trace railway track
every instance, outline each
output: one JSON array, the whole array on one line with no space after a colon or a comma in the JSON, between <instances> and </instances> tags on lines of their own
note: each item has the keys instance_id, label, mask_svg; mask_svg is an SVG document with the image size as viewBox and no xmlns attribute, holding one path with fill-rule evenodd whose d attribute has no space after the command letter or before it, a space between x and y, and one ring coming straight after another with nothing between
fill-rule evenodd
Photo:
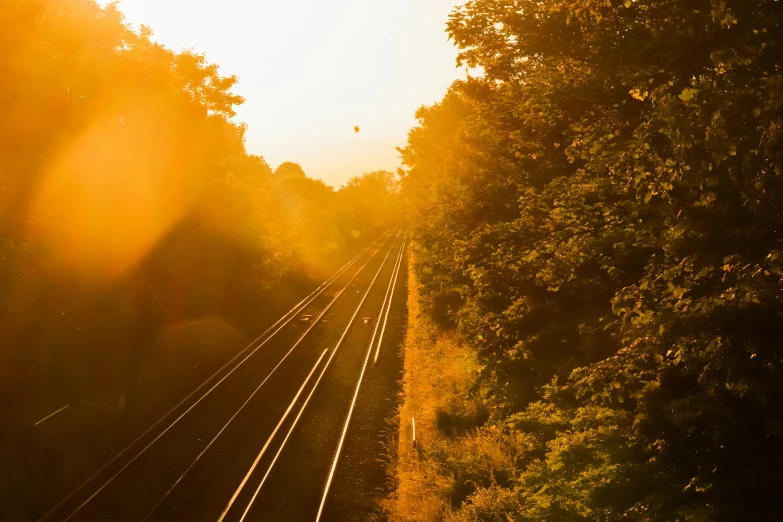
<instances>
[{"instance_id":1,"label":"railway track","mask_svg":"<svg viewBox=\"0 0 783 522\"><path fill-rule=\"evenodd\" d=\"M380 345L404 258L405 234L395 230L368 246L193 392L41 518L39 522L50 521L315 520L321 517L362 382ZM308 497L299 496L303 488L295 487L282 496L273 493L292 481L307 484ZM301 513L284 514L293 497ZM315 434L319 444L311 444L310 436ZM320 455L315 460L309 456L315 450Z\"/></svg>"}]
</instances>

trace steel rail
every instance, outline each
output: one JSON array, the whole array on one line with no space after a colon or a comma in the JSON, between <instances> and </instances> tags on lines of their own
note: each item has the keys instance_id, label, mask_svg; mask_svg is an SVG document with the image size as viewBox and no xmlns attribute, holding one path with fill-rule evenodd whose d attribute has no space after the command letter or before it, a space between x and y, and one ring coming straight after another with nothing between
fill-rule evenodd
<instances>
[{"instance_id":1,"label":"steel rail","mask_svg":"<svg viewBox=\"0 0 783 522\"><path fill-rule=\"evenodd\" d=\"M328 495L337 467L341 453L361 387L373 349L374 337L370 342L361 372L358 379L341 435L324 490L318 512L315 521L319 522L321 518ZM399 267L401 264L406 243L407 233L403 240L394 273L390 279L390 284L396 284ZM390 300L386 315L388 318L388 311L391 307L391 300ZM382 340L383 331L382 330L381 337ZM393 297L393 289L391 294ZM381 313L384 313L382 308Z\"/></svg>"},{"instance_id":2,"label":"steel rail","mask_svg":"<svg viewBox=\"0 0 783 522\"><path fill-rule=\"evenodd\" d=\"M384 316L384 310L386 310L386 317L388 320L388 311L390 307L393 295L393 290L396 285L396 279L400 268L403 250L404 248L402 248L398 254L394 269L390 278L389 284L373 333L370 344L371 347L374 343L381 323L381 320ZM403 238L403 247L405 243L406 234ZM382 329L381 336L384 334ZM385 329L385 321L384 323L384 331ZM377 361L377 353L375 359Z\"/></svg>"},{"instance_id":3,"label":"steel rail","mask_svg":"<svg viewBox=\"0 0 783 522\"><path fill-rule=\"evenodd\" d=\"M67 404L52 413L51 413L33 424L35 425L33 426L37 426L52 417L63 411L68 408L71 404Z\"/></svg>"},{"instance_id":4,"label":"steel rail","mask_svg":"<svg viewBox=\"0 0 783 522\"><path fill-rule=\"evenodd\" d=\"M244 520L260 490L266 480L305 409L339 349L351 328L357 316L368 296L394 247L396 239L399 235L399 231L393 244L371 282L368 288L331 353L306 399L289 429L277 452L244 512L240 520ZM282 423L290 412L288 410L277 427L267 440L264 446L220 516L217 522L223 522L241 492L247 483Z\"/></svg>"},{"instance_id":5,"label":"steel rail","mask_svg":"<svg viewBox=\"0 0 783 522\"><path fill-rule=\"evenodd\" d=\"M345 291L363 271L376 254L373 254L362 266L322 311L306 330L279 361L276 366L272 369L236 411L185 470L181 474L172 485L147 514L141 522L146 522L154 514L181 481L192 469L252 399L264 385L287 359L312 330L326 314Z\"/></svg>"},{"instance_id":6,"label":"steel rail","mask_svg":"<svg viewBox=\"0 0 783 522\"><path fill-rule=\"evenodd\" d=\"M174 413L225 370L252 348L262 339L264 340L211 388L207 391L183 414L178 417L163 433L156 437L156 441L207 396L231 374L253 355L300 312L318 297L360 258L381 240L384 244L388 238L390 231L386 231L377 239L361 251L330 277L304 298L261 334L252 342L216 371L176 405L169 410L134 440L128 444L116 455L81 483L42 516L37 521L42 522L46 520L122 457ZM123 471L128 467L129 463L114 475L97 491L68 515L64 522L70 519ZM148 444L131 462L135 461L152 444ZM263 338L273 331L266 339Z\"/></svg>"},{"instance_id":7,"label":"steel rail","mask_svg":"<svg viewBox=\"0 0 783 522\"><path fill-rule=\"evenodd\" d=\"M251 508L284 448L288 440L293 432L307 405L314 394L331 361L345 336L350 328L353 321L358 313L359 309L366 298L392 250L394 245L392 247L384 260L384 262L378 271L363 299L337 345L318 378L315 384L311 390L293 422L261 481L257 487L254 493L241 517L240 522L244 522ZM219 521L222 522L222 517Z\"/></svg>"},{"instance_id":8,"label":"steel rail","mask_svg":"<svg viewBox=\"0 0 783 522\"><path fill-rule=\"evenodd\" d=\"M396 288L396 285L402 263L402 256L399 261L397 268L396 274L394 276L394 281L392 285L392 291L389 297L389 302L384 319L384 324L379 337L377 346L376 351L374 357L373 364L374 366L377 362L388 321L391 305L394 295L393 289ZM403 244L403 251L405 247ZM407 238L407 232L406 234L406 240Z\"/></svg>"}]
</instances>

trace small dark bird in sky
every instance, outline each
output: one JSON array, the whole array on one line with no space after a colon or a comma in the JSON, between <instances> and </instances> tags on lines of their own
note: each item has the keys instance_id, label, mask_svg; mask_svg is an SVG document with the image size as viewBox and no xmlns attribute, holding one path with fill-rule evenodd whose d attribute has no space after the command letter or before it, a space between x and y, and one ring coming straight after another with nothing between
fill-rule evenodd
<instances>
[{"instance_id":1,"label":"small dark bird in sky","mask_svg":"<svg viewBox=\"0 0 783 522\"><path fill-rule=\"evenodd\" d=\"M360 131L360 127L358 126L354 126L354 132L358 134Z\"/></svg>"}]
</instances>

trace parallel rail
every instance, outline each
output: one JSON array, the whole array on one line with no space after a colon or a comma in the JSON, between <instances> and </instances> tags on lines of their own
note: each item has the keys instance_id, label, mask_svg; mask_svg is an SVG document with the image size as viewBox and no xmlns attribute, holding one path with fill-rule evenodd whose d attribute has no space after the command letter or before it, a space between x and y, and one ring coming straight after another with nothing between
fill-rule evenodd
<instances>
[{"instance_id":1,"label":"parallel rail","mask_svg":"<svg viewBox=\"0 0 783 522\"><path fill-rule=\"evenodd\" d=\"M241 419L244 410L258 392L275 374L286 360L376 256L383 246L394 236L389 253L399 237L387 232L353 258L305 298L295 305L274 324L205 381L45 514L38 521L61 520L66 521L77 518L117 520L151 520L171 498L178 485L209 451L218 452L226 450L216 444L229 426ZM295 318L309 307L353 267L370 252L366 261L334 297L249 395L246 385L235 384L241 377L237 372L246 372L245 382L252 377L262 363L259 350L273 340ZM108 492L118 499L116 503L108 502L109 509L83 513L99 497ZM209 415L210 408L218 412L224 404L240 404L227 421L218 415ZM149 451L165 440L169 446L166 451L157 451L151 460ZM159 497L145 513L139 514L139 505L147 505L151 496ZM195 435L204 433L217 433L207 442ZM141 481L125 478L132 471L145 479ZM310 374L312 374L327 354L324 350ZM181 467L186 455L196 456L186 466ZM138 474L137 467L148 468L146 473ZM215 418L220 418L219 429L215 432ZM186 426L181 422L186 418L193 419ZM176 468L177 472L174 476L170 471ZM220 400L215 399L219 390Z\"/></svg>"},{"instance_id":2,"label":"parallel rail","mask_svg":"<svg viewBox=\"0 0 783 522\"><path fill-rule=\"evenodd\" d=\"M393 249L394 245L389 250L347 324L339 340L331 351L329 359L325 362L317 379L312 386L308 395L301 406L297 415L291 424L285 437L279 445L277 453L268 465L264 474L241 515L240 521L244 522L258 495L273 469L280 455L284 449L315 392L353 325L368 296L373 288ZM229 502L222 512L218 522L224 522L232 507L247 483L276 434L276 429L269 438ZM291 408L299 397L298 393L281 420L281 424L290 412ZM399 255L392 276L392 281L399 259ZM303 388L309 381L311 374L305 382Z\"/></svg>"}]
</instances>

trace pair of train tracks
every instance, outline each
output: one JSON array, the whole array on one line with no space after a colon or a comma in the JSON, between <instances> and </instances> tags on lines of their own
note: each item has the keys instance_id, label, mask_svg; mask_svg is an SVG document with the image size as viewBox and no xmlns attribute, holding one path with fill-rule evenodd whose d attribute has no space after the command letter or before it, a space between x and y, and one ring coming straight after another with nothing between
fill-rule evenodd
<instances>
[{"instance_id":1,"label":"pair of train tracks","mask_svg":"<svg viewBox=\"0 0 783 522\"><path fill-rule=\"evenodd\" d=\"M103 520L112 521L213 520L322 520L362 385L379 355L404 257L406 234L398 231L387 233L363 250L286 314L49 511L39 521ZM369 321L357 321L358 316L375 310Z\"/></svg>"}]
</instances>

